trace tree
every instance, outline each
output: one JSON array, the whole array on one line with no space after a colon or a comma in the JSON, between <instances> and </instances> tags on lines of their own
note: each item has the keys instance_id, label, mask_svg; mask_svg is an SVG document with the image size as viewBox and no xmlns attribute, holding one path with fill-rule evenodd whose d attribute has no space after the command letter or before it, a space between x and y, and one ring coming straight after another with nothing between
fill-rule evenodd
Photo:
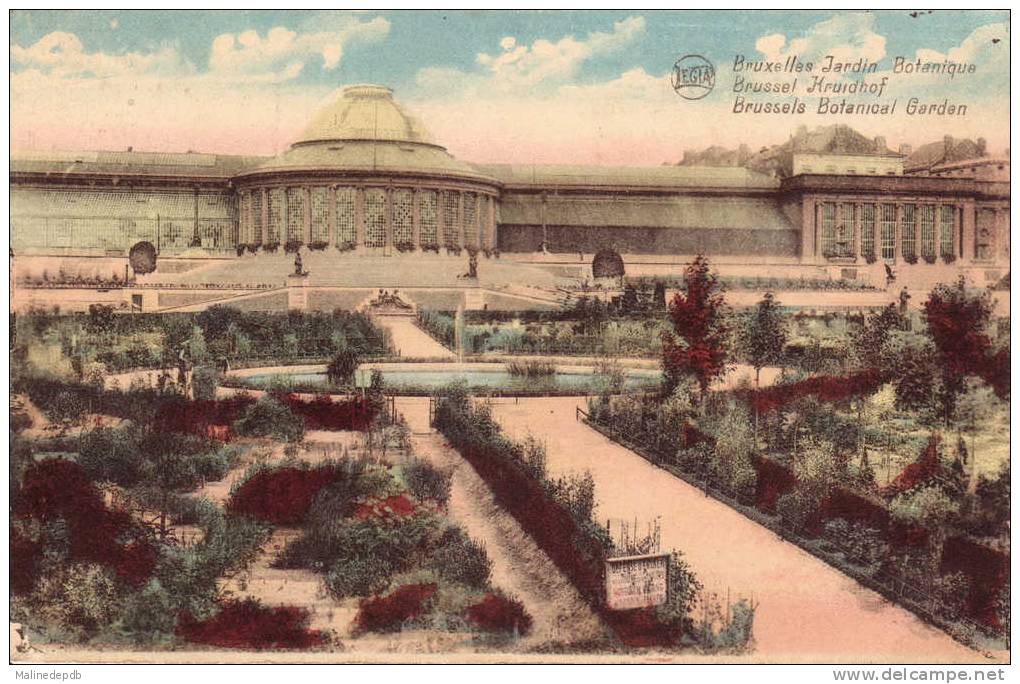
<instances>
[{"instance_id":1,"label":"tree","mask_svg":"<svg viewBox=\"0 0 1020 684\"><path fill-rule=\"evenodd\" d=\"M725 345L727 329L724 321L727 311L720 285L715 274L711 272L707 259L700 254L687 268L684 277L684 291L675 294L669 306L669 313L675 332L665 334L663 345L663 361L666 379L666 390L670 393L684 376L693 376L699 385L703 399L712 380L723 372L727 355Z\"/></svg>"},{"instance_id":2,"label":"tree","mask_svg":"<svg viewBox=\"0 0 1020 684\"><path fill-rule=\"evenodd\" d=\"M773 293L766 293L756 307L742 316L737 332L737 342L740 352L756 371L755 384L760 388L760 370L765 366L778 364L782 361L784 348L788 337L787 322L780 305L774 298Z\"/></svg>"},{"instance_id":3,"label":"tree","mask_svg":"<svg viewBox=\"0 0 1020 684\"><path fill-rule=\"evenodd\" d=\"M129 425L121 428L100 428L83 435L79 448L79 463L90 478L97 481L114 483L126 489L134 502L138 504L142 516L153 516L145 522L155 529L159 540L166 541L172 533L171 513L179 509L181 494L194 490L204 479L217 480L224 476L229 466L229 460L224 453L210 451L210 444L201 438L181 433L151 430Z\"/></svg>"},{"instance_id":4,"label":"tree","mask_svg":"<svg viewBox=\"0 0 1020 684\"><path fill-rule=\"evenodd\" d=\"M736 333L738 347L743 357L755 368L755 388L760 390L760 372L763 367L780 363L782 359L788 335L786 320L779 304L771 293L767 293L754 309L743 315ZM757 443L759 416L759 412L755 408L754 417L754 438Z\"/></svg>"},{"instance_id":5,"label":"tree","mask_svg":"<svg viewBox=\"0 0 1020 684\"><path fill-rule=\"evenodd\" d=\"M904 320L893 302L879 312L867 317L859 327L851 333L851 352L857 366L866 369L883 367L883 352L893 332L904 328Z\"/></svg>"},{"instance_id":6,"label":"tree","mask_svg":"<svg viewBox=\"0 0 1020 684\"><path fill-rule=\"evenodd\" d=\"M933 289L924 305L927 333L932 340L938 352L941 374L940 400L945 424L950 425L954 417L956 400L964 388L964 379L969 375L984 377L993 357L991 337L986 333L993 308L990 291L984 290L979 294L968 292L962 275L955 287L941 284Z\"/></svg>"},{"instance_id":7,"label":"tree","mask_svg":"<svg viewBox=\"0 0 1020 684\"><path fill-rule=\"evenodd\" d=\"M327 380L332 384L337 385L353 385L355 378L355 374L360 364L361 356L357 349L350 347L343 347L333 357L326 369Z\"/></svg>"}]
</instances>

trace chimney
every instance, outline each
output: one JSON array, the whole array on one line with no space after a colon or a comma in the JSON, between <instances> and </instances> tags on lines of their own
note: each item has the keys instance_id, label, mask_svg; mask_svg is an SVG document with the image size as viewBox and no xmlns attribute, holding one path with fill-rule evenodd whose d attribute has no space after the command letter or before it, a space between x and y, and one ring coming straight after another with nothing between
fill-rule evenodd
<instances>
[{"instance_id":1,"label":"chimney","mask_svg":"<svg viewBox=\"0 0 1020 684\"><path fill-rule=\"evenodd\" d=\"M899 154L905 157L909 157L912 153L912 145L905 143L900 144L898 150Z\"/></svg>"},{"instance_id":2,"label":"chimney","mask_svg":"<svg viewBox=\"0 0 1020 684\"><path fill-rule=\"evenodd\" d=\"M882 153L886 152L887 148L886 139L884 136L876 136L874 139L874 144L877 152Z\"/></svg>"}]
</instances>

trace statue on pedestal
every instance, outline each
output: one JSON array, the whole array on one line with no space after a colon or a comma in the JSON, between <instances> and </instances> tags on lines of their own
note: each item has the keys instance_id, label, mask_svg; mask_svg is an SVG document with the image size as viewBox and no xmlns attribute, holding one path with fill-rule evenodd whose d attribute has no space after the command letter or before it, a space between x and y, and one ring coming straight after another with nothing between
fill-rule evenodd
<instances>
[{"instance_id":1,"label":"statue on pedestal","mask_svg":"<svg viewBox=\"0 0 1020 684\"><path fill-rule=\"evenodd\" d=\"M308 274L303 269L303 265L301 257L299 251L295 252L294 269L294 276L304 276Z\"/></svg>"}]
</instances>

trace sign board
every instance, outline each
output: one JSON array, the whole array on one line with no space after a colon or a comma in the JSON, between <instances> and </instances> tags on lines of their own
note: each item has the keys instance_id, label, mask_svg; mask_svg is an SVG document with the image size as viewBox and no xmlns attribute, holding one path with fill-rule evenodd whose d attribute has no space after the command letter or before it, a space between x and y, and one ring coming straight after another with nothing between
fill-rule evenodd
<instances>
[{"instance_id":1,"label":"sign board","mask_svg":"<svg viewBox=\"0 0 1020 684\"><path fill-rule=\"evenodd\" d=\"M625 610L656 606L666 603L668 599L668 578L670 553L654 554L607 559L605 571L606 605L610 610Z\"/></svg>"}]
</instances>

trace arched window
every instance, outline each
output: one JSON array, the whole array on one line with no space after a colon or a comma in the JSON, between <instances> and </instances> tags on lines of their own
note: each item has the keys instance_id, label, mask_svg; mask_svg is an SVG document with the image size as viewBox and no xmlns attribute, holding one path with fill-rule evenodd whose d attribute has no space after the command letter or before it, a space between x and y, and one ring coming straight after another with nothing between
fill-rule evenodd
<instances>
[{"instance_id":1,"label":"arched window","mask_svg":"<svg viewBox=\"0 0 1020 684\"><path fill-rule=\"evenodd\" d=\"M419 200L420 244L423 246L434 246L438 244L437 216L437 200L435 191L423 191L418 194Z\"/></svg>"},{"instance_id":2,"label":"arched window","mask_svg":"<svg viewBox=\"0 0 1020 684\"><path fill-rule=\"evenodd\" d=\"M356 196L356 188L348 187L338 187L336 191L336 245L341 246L353 246L356 241L356 212L355 208Z\"/></svg>"},{"instance_id":3,"label":"arched window","mask_svg":"<svg viewBox=\"0 0 1020 684\"><path fill-rule=\"evenodd\" d=\"M955 211L953 206L942 206L940 209L940 256L955 256L954 236L955 230Z\"/></svg>"}]
</instances>

